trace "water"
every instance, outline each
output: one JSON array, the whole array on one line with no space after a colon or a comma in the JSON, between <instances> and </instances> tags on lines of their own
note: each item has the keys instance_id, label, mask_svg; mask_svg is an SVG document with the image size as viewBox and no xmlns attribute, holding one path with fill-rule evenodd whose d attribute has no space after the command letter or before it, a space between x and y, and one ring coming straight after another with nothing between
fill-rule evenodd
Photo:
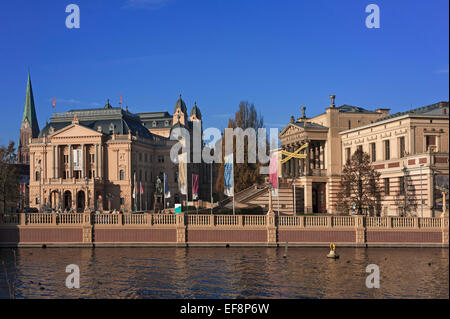
<instances>
[{"instance_id":1,"label":"water","mask_svg":"<svg viewBox=\"0 0 450 319\"><path fill-rule=\"evenodd\" d=\"M20 248L16 250L17 277L16 298L226 298L449 298L449 249L429 248L337 248L341 258L337 260L327 259L328 248L289 248L287 258L283 258L285 247L277 248L99 248L95 249L79 248ZM380 271L380 289L367 289L365 283L367 274L365 270L368 264L378 264ZM65 270L68 264L77 264L80 268L80 289L68 289L65 285L67 274ZM0 260L4 261L10 278L13 273L14 266L12 249L0 249ZM0 262L0 298L9 298L8 290L3 267Z\"/></svg>"}]
</instances>

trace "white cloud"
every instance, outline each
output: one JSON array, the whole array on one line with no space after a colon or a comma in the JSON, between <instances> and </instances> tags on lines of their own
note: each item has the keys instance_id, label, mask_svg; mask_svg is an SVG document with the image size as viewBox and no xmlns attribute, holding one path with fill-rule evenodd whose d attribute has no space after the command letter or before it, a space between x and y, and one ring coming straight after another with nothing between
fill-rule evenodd
<instances>
[{"instance_id":1,"label":"white cloud","mask_svg":"<svg viewBox=\"0 0 450 319\"><path fill-rule=\"evenodd\" d=\"M447 67L448 68L444 68L436 70L435 73L442 74L449 73L449 68Z\"/></svg>"},{"instance_id":2,"label":"white cloud","mask_svg":"<svg viewBox=\"0 0 450 319\"><path fill-rule=\"evenodd\" d=\"M138 9L143 9L156 10L168 4L171 0L127 0L124 6L124 8Z\"/></svg>"}]
</instances>

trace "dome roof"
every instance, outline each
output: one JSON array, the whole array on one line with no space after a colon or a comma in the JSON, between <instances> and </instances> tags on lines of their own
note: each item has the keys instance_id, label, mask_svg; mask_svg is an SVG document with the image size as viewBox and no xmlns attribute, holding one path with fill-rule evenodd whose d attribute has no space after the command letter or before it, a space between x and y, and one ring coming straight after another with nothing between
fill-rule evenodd
<instances>
[{"instance_id":1,"label":"dome roof","mask_svg":"<svg viewBox=\"0 0 450 319\"><path fill-rule=\"evenodd\" d=\"M191 110L190 116L194 115L198 118L197 119L201 120L201 114L200 110L197 106L196 102L194 102L194 105L192 109Z\"/></svg>"},{"instance_id":2,"label":"dome roof","mask_svg":"<svg viewBox=\"0 0 450 319\"><path fill-rule=\"evenodd\" d=\"M180 93L179 98L180 99L178 99L175 105L174 112L176 112L179 107L183 113L187 114L187 110L185 102L182 100L181 95Z\"/></svg>"}]
</instances>

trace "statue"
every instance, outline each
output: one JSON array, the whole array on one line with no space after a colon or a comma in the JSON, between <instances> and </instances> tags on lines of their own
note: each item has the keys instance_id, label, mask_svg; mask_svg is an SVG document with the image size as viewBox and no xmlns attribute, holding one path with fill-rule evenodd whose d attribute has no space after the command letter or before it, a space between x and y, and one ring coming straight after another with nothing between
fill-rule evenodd
<instances>
[{"instance_id":1,"label":"statue","mask_svg":"<svg viewBox=\"0 0 450 319\"><path fill-rule=\"evenodd\" d=\"M162 187L162 183L160 177L158 176L156 181L155 192L157 194L162 194L163 190Z\"/></svg>"}]
</instances>

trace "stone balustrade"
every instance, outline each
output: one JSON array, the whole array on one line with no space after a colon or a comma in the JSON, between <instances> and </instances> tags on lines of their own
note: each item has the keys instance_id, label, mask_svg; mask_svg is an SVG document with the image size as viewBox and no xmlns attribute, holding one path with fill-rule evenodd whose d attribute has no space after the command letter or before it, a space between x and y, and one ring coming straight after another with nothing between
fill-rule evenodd
<instances>
[{"instance_id":1,"label":"stone balustrade","mask_svg":"<svg viewBox=\"0 0 450 319\"><path fill-rule=\"evenodd\" d=\"M81 230L83 236L81 242L86 243L96 242L103 238L109 242L120 242L124 239L135 238L137 242L146 243L147 238L160 243L210 243L216 244L225 242L260 243L275 245L280 242L301 243L327 243L331 242L361 245L372 244L389 244L400 245L404 243L423 244L442 244L448 247L448 215L438 218L342 216L277 216L273 214L263 215L222 215L200 214L125 214L51 213L22 213L20 214L0 214L0 243L5 242L3 238L15 235L5 235L7 229L12 234L14 229L21 234L15 239L21 241L29 228L32 233L28 236L46 237L37 233L54 231L58 232L58 237L54 242L64 238L64 231L72 232L72 236L76 237L73 232ZM152 231L160 233L147 234Z\"/></svg>"}]
</instances>

